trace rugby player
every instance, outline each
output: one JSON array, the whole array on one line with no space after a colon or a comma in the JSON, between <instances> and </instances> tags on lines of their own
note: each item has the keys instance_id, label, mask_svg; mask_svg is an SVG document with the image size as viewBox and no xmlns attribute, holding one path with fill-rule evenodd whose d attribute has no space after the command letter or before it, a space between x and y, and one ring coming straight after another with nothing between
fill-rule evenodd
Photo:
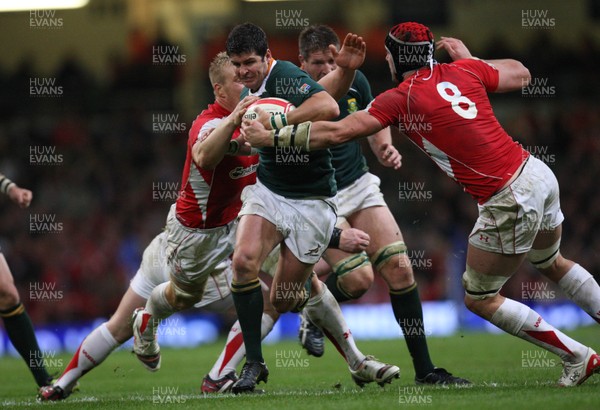
<instances>
[{"instance_id":1,"label":"rugby player","mask_svg":"<svg viewBox=\"0 0 600 410\"><path fill-rule=\"evenodd\" d=\"M0 316L4 323L5 330L10 341L26 363L38 386L44 386L51 383L51 377L48 373L43 362L43 357L38 344L31 320L20 299L12 274L4 256L0 248ZM20 187L0 172L0 192L8 196L10 200L22 208L26 208L30 205L33 195L31 191Z\"/></svg>"},{"instance_id":2,"label":"rugby player","mask_svg":"<svg viewBox=\"0 0 600 410\"><path fill-rule=\"evenodd\" d=\"M384 383L399 375L399 369L395 366L387 365L365 356L357 349L337 303L325 285L311 278L313 267L325 249L335 224L336 190L331 154L328 150L313 151L296 161L280 160L282 153L273 148L259 149L260 165L257 172L257 183L244 189L242 206L233 259L234 279L232 285L233 296L246 348L246 360L239 379L231 388L234 393L253 392L257 383L268 380L268 369L262 356L260 324L263 301L258 274L262 263L276 246L280 244L280 256L271 288L270 301L279 313L305 308L309 316L329 330L333 340L339 345L357 383L374 381ZM340 113L336 102L323 87L292 63L274 59L268 47L266 33L259 27L249 22L234 27L228 36L226 50L236 70L236 74L245 87L242 96L279 97L292 102L296 108L286 114L260 117L266 126L277 128L304 121L334 118ZM294 295L281 297L281 289L295 289ZM364 61L364 53L357 66L348 65L350 74ZM305 284L312 286L313 296L309 298L310 290L301 291ZM364 50L362 39L355 37L357 47Z\"/></svg>"},{"instance_id":3,"label":"rugby player","mask_svg":"<svg viewBox=\"0 0 600 410\"><path fill-rule=\"evenodd\" d=\"M479 216L468 240L467 262L463 280L466 307L506 332L554 353L562 359L563 371L558 381L559 386L574 386L582 383L593 374L600 371L600 358L593 349L571 338L548 323L530 307L499 294L502 287L526 258L542 273L556 283L576 303L596 320L600 320L600 288L590 273L578 264L563 257L560 252L560 239L564 217L560 209L558 181L548 166L530 154L504 131L494 115L487 93L517 90L527 85L531 78L529 71L521 62L511 59L483 60L473 57L465 45L458 39L443 37L436 47L446 50L454 61L449 64L437 64L434 59L434 38L430 30L422 24L409 22L395 25L385 38L386 56L392 77L400 82L399 86L377 96L367 109L353 114L338 122L305 123L275 131L266 129L259 121L247 122L243 127L245 138L255 146L276 146L297 145L311 150L320 149L370 135L392 124L404 130L408 137L448 175L461 185L478 203ZM432 124L425 133L415 122ZM293 145L290 137L295 128L301 132L294 134Z\"/></svg>"},{"instance_id":4,"label":"rugby player","mask_svg":"<svg viewBox=\"0 0 600 410\"><path fill-rule=\"evenodd\" d=\"M424 326L421 302L403 236L379 189L380 179L368 171L366 160L362 153L360 142L355 140L330 148L338 192L338 227L356 227L368 233L371 240L366 252L351 254L335 249L326 250L323 257L332 270L325 283L339 303L361 297L370 287L374 279L373 266L389 287L390 300L396 320L402 329L415 371L415 381L420 384L469 384L467 380L454 376L444 369L435 367L430 358ZM340 43L336 33L326 24L306 27L299 35L299 59L302 67L316 82L337 68L329 44L339 47ZM373 99L367 78L358 69L354 80L347 94L338 101L340 111L339 120L354 112L364 109ZM369 145L380 163L385 166L400 169L402 158L392 143L390 129L387 127L368 137ZM324 353L323 333L302 312L302 324L300 330L300 342L309 354L319 357Z\"/></svg>"}]
</instances>

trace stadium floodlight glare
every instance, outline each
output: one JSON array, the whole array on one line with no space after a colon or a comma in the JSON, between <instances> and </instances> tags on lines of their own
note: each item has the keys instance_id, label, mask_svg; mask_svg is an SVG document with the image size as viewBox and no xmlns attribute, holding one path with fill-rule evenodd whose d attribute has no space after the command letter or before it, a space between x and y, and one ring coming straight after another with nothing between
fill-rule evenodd
<instances>
[{"instance_id":1,"label":"stadium floodlight glare","mask_svg":"<svg viewBox=\"0 0 600 410\"><path fill-rule=\"evenodd\" d=\"M0 12L28 11L33 10L49 9L53 10L62 9L72 9L84 7L89 3L89 0L17 0L19 1L11 0L0 0Z\"/></svg>"}]
</instances>

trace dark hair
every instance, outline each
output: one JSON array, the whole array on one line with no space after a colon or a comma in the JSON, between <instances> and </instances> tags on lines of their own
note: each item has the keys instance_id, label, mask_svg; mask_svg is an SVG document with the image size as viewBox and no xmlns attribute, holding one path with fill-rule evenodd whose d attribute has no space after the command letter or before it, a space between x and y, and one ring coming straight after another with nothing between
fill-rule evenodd
<instances>
[{"instance_id":1,"label":"dark hair","mask_svg":"<svg viewBox=\"0 0 600 410\"><path fill-rule=\"evenodd\" d=\"M250 23L243 23L234 27L229 34L226 43L226 51L229 56L255 52L258 56L265 57L268 47L267 38L265 32L257 25Z\"/></svg>"},{"instance_id":2,"label":"dark hair","mask_svg":"<svg viewBox=\"0 0 600 410\"><path fill-rule=\"evenodd\" d=\"M307 59L311 53L319 51L328 50L328 45L333 44L339 48L340 44L339 36L328 26L324 25L313 25L303 29L299 36L299 51L303 58Z\"/></svg>"}]
</instances>

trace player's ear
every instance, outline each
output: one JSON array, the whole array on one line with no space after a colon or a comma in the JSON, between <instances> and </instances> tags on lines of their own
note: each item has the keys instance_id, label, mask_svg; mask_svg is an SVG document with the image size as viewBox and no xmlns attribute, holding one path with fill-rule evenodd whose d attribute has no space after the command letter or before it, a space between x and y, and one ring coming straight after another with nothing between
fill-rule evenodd
<instances>
[{"instance_id":1,"label":"player's ear","mask_svg":"<svg viewBox=\"0 0 600 410\"><path fill-rule=\"evenodd\" d=\"M267 60L267 61L271 59L272 58L272 54L270 50L271 49L267 49L265 56Z\"/></svg>"},{"instance_id":2,"label":"player's ear","mask_svg":"<svg viewBox=\"0 0 600 410\"><path fill-rule=\"evenodd\" d=\"M221 84L217 83L216 82L213 86L213 90L215 97L222 97L223 95L223 87Z\"/></svg>"},{"instance_id":3,"label":"player's ear","mask_svg":"<svg viewBox=\"0 0 600 410\"><path fill-rule=\"evenodd\" d=\"M298 59L300 63L300 68L303 69L304 69L304 67L305 61L303 56L301 55L303 54L299 54L298 57Z\"/></svg>"}]
</instances>

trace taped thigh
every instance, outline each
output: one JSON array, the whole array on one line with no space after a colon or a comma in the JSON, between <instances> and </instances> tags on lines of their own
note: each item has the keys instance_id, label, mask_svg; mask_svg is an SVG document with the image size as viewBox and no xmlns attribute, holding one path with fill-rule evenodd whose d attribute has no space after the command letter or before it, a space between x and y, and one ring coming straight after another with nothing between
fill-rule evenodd
<instances>
[{"instance_id":1,"label":"taped thigh","mask_svg":"<svg viewBox=\"0 0 600 410\"><path fill-rule=\"evenodd\" d=\"M530 249L527 255L528 260L537 268L540 269L549 268L559 255L560 244L561 240L560 239L549 247L545 249L541 250Z\"/></svg>"},{"instance_id":2,"label":"taped thigh","mask_svg":"<svg viewBox=\"0 0 600 410\"><path fill-rule=\"evenodd\" d=\"M376 270L380 271L383 266L394 256L402 254L406 254L407 248L403 241L398 241L387 245L379 249L371 258L371 262Z\"/></svg>"},{"instance_id":3,"label":"taped thigh","mask_svg":"<svg viewBox=\"0 0 600 410\"><path fill-rule=\"evenodd\" d=\"M481 300L496 296L510 277L504 276L485 275L477 272L467 265L467 266L462 278L463 286L467 295L474 299Z\"/></svg>"}]
</instances>

